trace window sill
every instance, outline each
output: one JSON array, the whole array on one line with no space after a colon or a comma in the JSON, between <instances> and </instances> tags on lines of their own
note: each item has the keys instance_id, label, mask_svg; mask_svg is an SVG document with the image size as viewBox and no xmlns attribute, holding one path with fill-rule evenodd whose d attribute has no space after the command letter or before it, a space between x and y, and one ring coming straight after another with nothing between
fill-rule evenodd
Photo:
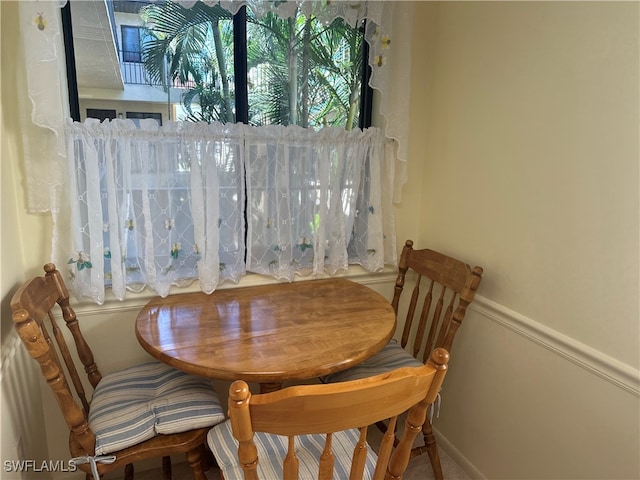
<instances>
[{"instance_id":1,"label":"window sill","mask_svg":"<svg viewBox=\"0 0 640 480\"><path fill-rule=\"evenodd\" d=\"M105 301L101 306L89 301L72 302L72 306L78 314L89 315L107 314L111 312L139 311L148 301L158 295L148 288L141 292L127 292L126 298L121 301L114 297L110 290L105 293ZM318 277L296 277L294 281L311 281L316 279L337 277L344 278L366 285L376 285L383 284L392 285L396 278L397 268L389 266L379 273L371 273L356 265L351 265L347 272L331 276L326 274ZM257 274L250 273L243 277L237 284L226 282L218 286L216 290L282 283L273 278ZM200 292L198 280L185 287L172 287L170 295L183 293Z\"/></svg>"}]
</instances>

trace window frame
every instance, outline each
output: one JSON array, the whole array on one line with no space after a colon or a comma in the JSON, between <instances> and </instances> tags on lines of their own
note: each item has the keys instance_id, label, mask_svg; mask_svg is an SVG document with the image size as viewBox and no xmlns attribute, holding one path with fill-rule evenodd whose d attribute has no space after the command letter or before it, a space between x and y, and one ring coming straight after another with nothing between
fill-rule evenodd
<instances>
[{"instance_id":1,"label":"window frame","mask_svg":"<svg viewBox=\"0 0 640 480\"><path fill-rule=\"evenodd\" d=\"M153 112L143 112L125 111L125 118L130 119L136 121L143 119L153 119L158 122L159 126L163 126L162 114Z\"/></svg>"},{"instance_id":2,"label":"window frame","mask_svg":"<svg viewBox=\"0 0 640 480\"><path fill-rule=\"evenodd\" d=\"M236 122L248 124L249 120L247 73L247 19L246 6L242 6L233 17L234 45L234 77ZM79 102L79 92L77 82L76 64L73 37L71 9L70 1L61 8L61 15L66 64L67 84L71 119L75 121L81 121ZM369 83L372 73L368 59L369 55L369 44L363 37L363 54L364 58L361 81L359 128L364 129L372 126L373 98L373 89Z\"/></svg>"},{"instance_id":3,"label":"window frame","mask_svg":"<svg viewBox=\"0 0 640 480\"><path fill-rule=\"evenodd\" d=\"M142 29L140 26L128 25L120 25L121 32L122 56L121 61L131 63L143 63L142 52ZM128 36L133 34L134 31L137 39L136 48L138 48L133 50L128 48L134 44ZM130 32L126 35L124 32Z\"/></svg>"},{"instance_id":4,"label":"window frame","mask_svg":"<svg viewBox=\"0 0 640 480\"><path fill-rule=\"evenodd\" d=\"M111 120L117 118L117 113L115 109L108 109L86 108L86 114L87 118L95 118L101 121L107 119Z\"/></svg>"}]
</instances>

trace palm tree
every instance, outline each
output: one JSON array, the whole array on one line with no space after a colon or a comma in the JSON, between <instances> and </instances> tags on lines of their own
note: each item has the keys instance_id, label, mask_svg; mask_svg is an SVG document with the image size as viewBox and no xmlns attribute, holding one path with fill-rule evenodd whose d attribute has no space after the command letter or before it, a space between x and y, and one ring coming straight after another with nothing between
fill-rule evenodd
<instances>
[{"instance_id":1,"label":"palm tree","mask_svg":"<svg viewBox=\"0 0 640 480\"><path fill-rule=\"evenodd\" d=\"M339 19L329 26L324 26L313 17L307 18L300 14L288 19L280 19L271 13L260 20L249 16L248 71L257 70L257 84L250 92L250 117L255 124L270 123L297 124L303 127L325 125L341 125L351 129L355 123L363 68L363 34L357 29L351 27Z\"/></svg>"},{"instance_id":2,"label":"palm tree","mask_svg":"<svg viewBox=\"0 0 640 480\"><path fill-rule=\"evenodd\" d=\"M330 28L319 32L317 40L311 43L312 49L311 54L312 64L316 66L317 71L312 80L317 81L316 91L327 92L329 100L322 104L317 104L316 118L323 119L331 112L339 114L333 121L334 124L345 125L348 130L357 124L362 78L362 71L365 66L364 45L364 37L361 30L351 27L341 19L335 20Z\"/></svg>"},{"instance_id":3,"label":"palm tree","mask_svg":"<svg viewBox=\"0 0 640 480\"><path fill-rule=\"evenodd\" d=\"M152 79L170 86L176 79L182 84L195 84L194 88L190 89L183 98L183 102L188 111L195 115L191 106L195 99L199 100L202 111L197 119L230 122L234 121L234 113L227 60L233 48L230 26L231 14L217 5L212 7L199 2L189 9L172 2L167 2L160 5L149 5L142 9L141 16L153 37L143 48L143 57L146 69ZM168 76L164 66L168 65Z\"/></svg>"},{"instance_id":4,"label":"palm tree","mask_svg":"<svg viewBox=\"0 0 640 480\"><path fill-rule=\"evenodd\" d=\"M249 73L249 116L251 124L295 124L303 126L342 125L351 128L356 119L361 77L363 34L339 19L330 26L325 26L312 17L307 18L299 13L286 20L269 13L260 20L249 14L247 18L247 65ZM211 7L199 2L188 10L172 2L166 2L161 5L151 5L144 8L141 15L154 39L143 48L143 58L150 76L168 85L175 81L194 84L181 98L192 120L232 122L234 118L232 85L228 59L233 58L233 37L231 15L219 6ZM195 112L192 106L196 102L200 104L200 112ZM168 79L165 74L165 65L168 65Z\"/></svg>"}]
</instances>

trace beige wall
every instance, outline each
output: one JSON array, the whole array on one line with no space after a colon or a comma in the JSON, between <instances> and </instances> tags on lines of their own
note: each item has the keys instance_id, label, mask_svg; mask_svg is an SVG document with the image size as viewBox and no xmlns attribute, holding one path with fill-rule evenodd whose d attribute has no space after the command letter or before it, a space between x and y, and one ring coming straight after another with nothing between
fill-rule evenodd
<instances>
[{"instance_id":1,"label":"beige wall","mask_svg":"<svg viewBox=\"0 0 640 480\"><path fill-rule=\"evenodd\" d=\"M639 345L639 118L639 4L635 2L418 2L415 23L435 26L435 31L417 27L414 39L414 82L412 92L412 149L422 153L419 175L421 180L419 244L441 249L486 268L478 303L470 312L452 355L452 369L444 387L442 413L435 426L468 462L487 478L640 478L638 379ZM482 369L495 369L484 379Z\"/></svg>"},{"instance_id":2,"label":"beige wall","mask_svg":"<svg viewBox=\"0 0 640 480\"><path fill-rule=\"evenodd\" d=\"M459 335L443 394L442 413L435 423L443 446L477 478L640 478L637 381L638 349L638 218L638 3L583 2L414 2L415 19L409 179L397 210L398 242L410 237L419 245L439 249L486 268L478 299ZM2 16L2 339L8 338L8 299L18 283L37 272L48 259L49 219L25 213L19 137L14 120L22 99L12 72L24 65L5 39L18 36L15 4L0 1ZM86 334L105 373L145 356L132 335L135 312L142 300L83 307ZM27 416L28 427L4 421L17 412L7 409L6 391L16 392L3 376L2 460L15 454L9 451L25 428L42 433L42 416ZM60 424L49 420L45 423L50 459L67 459L66 437ZM54 403L45 389L42 404L46 416L56 415ZM34 441L26 441L27 458L41 453ZM494 371L487 379L481 370L489 366ZM371 285L385 292L390 285ZM40 399L35 386L31 396Z\"/></svg>"},{"instance_id":3,"label":"beige wall","mask_svg":"<svg viewBox=\"0 0 640 480\"><path fill-rule=\"evenodd\" d=\"M24 179L21 162L21 133L18 129L16 120L20 114L18 100L24 92L19 83L24 65L16 54L14 38L18 35L17 8L15 2L0 2L1 36L1 65L0 154L1 171L0 188L2 226L0 236L0 318L1 360L0 427L1 434L0 451L2 463L0 477L7 480L22 478L19 473L4 471L4 461L22 459L44 460L48 458L48 451L42 428L44 422L40 389L40 376L34 363L12 336L12 323L10 309L10 296L24 280L36 272L47 259L46 246L48 242L49 220L44 216L25 216ZM47 473L42 473L42 480L48 478Z\"/></svg>"},{"instance_id":4,"label":"beige wall","mask_svg":"<svg viewBox=\"0 0 640 480\"><path fill-rule=\"evenodd\" d=\"M638 2L461 3L453 2L438 5L434 59L416 53L416 63L425 62L435 71L435 80L426 100L431 102L425 130L421 128L427 151L423 173L422 220L424 240L468 256L488 268L482 292L491 299L562 332L626 363L638 365L638 300L638 52ZM420 100L420 89L412 92Z\"/></svg>"}]
</instances>

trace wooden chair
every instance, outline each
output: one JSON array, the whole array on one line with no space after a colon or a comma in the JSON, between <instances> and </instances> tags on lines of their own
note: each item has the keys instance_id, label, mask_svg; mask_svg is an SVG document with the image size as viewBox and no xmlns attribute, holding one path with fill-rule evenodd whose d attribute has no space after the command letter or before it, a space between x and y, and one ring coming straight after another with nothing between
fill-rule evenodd
<instances>
[{"instance_id":1,"label":"wooden chair","mask_svg":"<svg viewBox=\"0 0 640 480\"><path fill-rule=\"evenodd\" d=\"M468 305L473 301L484 270L477 266L472 268L463 262L438 252L428 249L414 250L412 240L407 240L401 254L392 305L397 315L407 273L412 270L415 275L415 284L409 302L400 344L393 340L378 353L358 366L321 378L326 383L342 382L366 377L406 366L416 366L422 364L434 348L443 348L450 352L456 334L464 318ZM423 427L424 445L413 448L412 457L427 452L437 480L442 480L443 475L437 446L431 423L428 418ZM378 425L385 431L386 426Z\"/></svg>"},{"instance_id":2,"label":"wooden chair","mask_svg":"<svg viewBox=\"0 0 640 480\"><path fill-rule=\"evenodd\" d=\"M35 278L20 287L13 297L11 303L15 327L29 353L39 364L43 374L55 397L70 431L69 446L73 464L95 480L107 472L125 466L125 479L133 479L133 462L155 457L162 457L164 479L171 479L170 454L185 453L196 480L206 480L202 466L203 454L208 454L205 444L206 434L211 427L225 419L218 397L210 381L175 370L159 362L145 363L103 376L96 365L90 348L81 333L76 315L69 302L69 296L61 275L52 263L44 266L45 276ZM65 335L58 325L55 314L59 309L75 343L75 353L70 350L65 340ZM81 363L93 392L92 399L88 400L83 383L74 364L76 354Z\"/></svg>"},{"instance_id":3,"label":"wooden chair","mask_svg":"<svg viewBox=\"0 0 640 480\"><path fill-rule=\"evenodd\" d=\"M289 480L317 478L321 480L399 479L407 467L413 442L425 420L427 408L435 399L446 372L449 356L445 349L436 349L427 364L413 368L403 368L365 379L328 385L324 384L294 386L270 393L252 395L245 381L234 381L229 390L229 420L212 428L207 438L207 442L226 480L273 480L280 479ZM368 426L387 418L391 427L383 437L376 456L367 442ZM398 416L408 410L402 436L394 450L394 427Z\"/></svg>"}]
</instances>

